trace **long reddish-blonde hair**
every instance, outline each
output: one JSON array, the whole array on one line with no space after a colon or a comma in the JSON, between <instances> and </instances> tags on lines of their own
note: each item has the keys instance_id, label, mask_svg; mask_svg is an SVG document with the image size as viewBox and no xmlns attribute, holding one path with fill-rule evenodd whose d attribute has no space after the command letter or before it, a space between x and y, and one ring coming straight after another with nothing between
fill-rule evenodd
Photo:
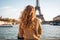
<instances>
[{"instance_id":1,"label":"long reddish-blonde hair","mask_svg":"<svg viewBox=\"0 0 60 40\"><path fill-rule=\"evenodd\" d=\"M20 25L22 28L33 27L36 16L35 9L33 6L29 5L28 6L27 5L25 9L24 9L20 18Z\"/></svg>"}]
</instances>

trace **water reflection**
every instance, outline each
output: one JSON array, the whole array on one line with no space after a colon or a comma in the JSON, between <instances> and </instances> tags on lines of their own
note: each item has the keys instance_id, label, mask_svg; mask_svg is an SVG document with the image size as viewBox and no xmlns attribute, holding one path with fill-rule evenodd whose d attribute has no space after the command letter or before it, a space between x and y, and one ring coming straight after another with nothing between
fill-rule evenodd
<instances>
[{"instance_id":1,"label":"water reflection","mask_svg":"<svg viewBox=\"0 0 60 40\"><path fill-rule=\"evenodd\" d=\"M38 39L18 39L18 40L38 40ZM40 39L39 39L40 40Z\"/></svg>"},{"instance_id":2,"label":"water reflection","mask_svg":"<svg viewBox=\"0 0 60 40\"><path fill-rule=\"evenodd\" d=\"M42 37L41 35L41 40L43 40L48 39L46 40L51 39L56 39L54 40L60 39L60 26L47 25L42 25L43 33ZM17 39L18 40L17 35L18 37L18 25L14 25L13 27L0 27L0 39ZM20 40L22 40L21 38ZM25 40L27 40L26 38ZM30 40L29 38L28 40ZM32 39L31 38L31 40L32 40Z\"/></svg>"}]
</instances>

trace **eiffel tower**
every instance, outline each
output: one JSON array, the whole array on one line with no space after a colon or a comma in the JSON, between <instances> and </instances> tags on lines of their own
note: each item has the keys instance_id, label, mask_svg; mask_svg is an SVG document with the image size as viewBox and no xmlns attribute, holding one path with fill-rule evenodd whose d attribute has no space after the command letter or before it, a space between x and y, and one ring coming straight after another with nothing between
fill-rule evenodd
<instances>
[{"instance_id":1,"label":"eiffel tower","mask_svg":"<svg viewBox=\"0 0 60 40\"><path fill-rule=\"evenodd\" d=\"M43 21L45 21L43 15L42 13L41 15L41 12L39 4L39 0L36 0L36 3L35 10L38 10L39 11L39 15L35 15Z\"/></svg>"}]
</instances>

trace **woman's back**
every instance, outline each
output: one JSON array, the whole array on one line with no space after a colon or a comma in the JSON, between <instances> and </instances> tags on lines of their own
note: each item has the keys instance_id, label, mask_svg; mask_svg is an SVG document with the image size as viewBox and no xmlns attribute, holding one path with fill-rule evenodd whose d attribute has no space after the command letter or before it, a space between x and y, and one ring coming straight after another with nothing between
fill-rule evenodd
<instances>
[{"instance_id":1,"label":"woman's back","mask_svg":"<svg viewBox=\"0 0 60 40\"><path fill-rule=\"evenodd\" d=\"M39 22L40 22L39 19L35 19L34 22L34 27L32 29L31 27L23 28L24 27L21 28L23 33L22 36L23 34L24 39L33 39L38 40L40 37L42 28L41 30L41 26ZM20 33L20 35L21 35L21 34Z\"/></svg>"},{"instance_id":2,"label":"woman's back","mask_svg":"<svg viewBox=\"0 0 60 40\"><path fill-rule=\"evenodd\" d=\"M35 8L33 6L29 5L24 9L24 12L23 10L22 14L19 25L19 33L18 34L19 38L23 38L22 37L25 39L39 39L42 32L41 25L40 24L40 20L36 17Z\"/></svg>"}]
</instances>

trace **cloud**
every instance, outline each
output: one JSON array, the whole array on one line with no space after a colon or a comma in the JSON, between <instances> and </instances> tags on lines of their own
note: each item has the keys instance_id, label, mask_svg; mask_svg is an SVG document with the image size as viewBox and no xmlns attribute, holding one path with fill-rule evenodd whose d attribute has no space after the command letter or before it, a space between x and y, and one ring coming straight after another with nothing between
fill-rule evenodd
<instances>
[{"instance_id":1,"label":"cloud","mask_svg":"<svg viewBox=\"0 0 60 40\"><path fill-rule=\"evenodd\" d=\"M18 18L19 14L19 9L17 8L12 7L8 6L4 6L6 7L1 7L0 10L0 16L5 17L14 18Z\"/></svg>"}]
</instances>

